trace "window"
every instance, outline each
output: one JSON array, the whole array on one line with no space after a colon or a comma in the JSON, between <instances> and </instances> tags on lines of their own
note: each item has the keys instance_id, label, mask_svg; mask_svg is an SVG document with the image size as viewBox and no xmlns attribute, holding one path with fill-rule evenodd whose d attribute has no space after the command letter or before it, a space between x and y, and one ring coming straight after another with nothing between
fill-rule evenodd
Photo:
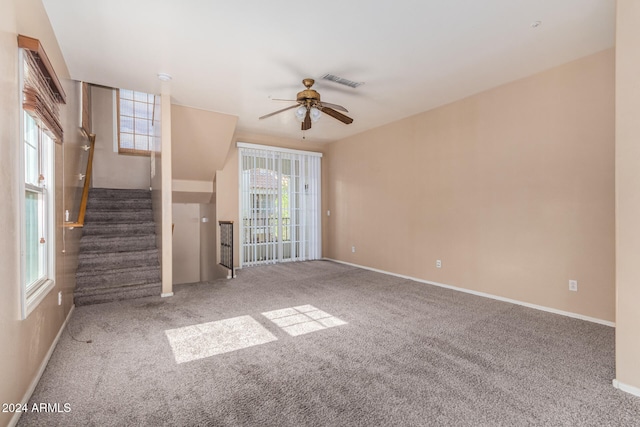
<instances>
[{"instance_id":1,"label":"window","mask_svg":"<svg viewBox=\"0 0 640 427\"><path fill-rule=\"evenodd\" d=\"M23 97L22 102L23 111L20 117L20 140L16 141L20 148L20 163L22 178L20 182L20 231L21 289L22 317L26 318L54 286L55 272L55 224L54 170L55 142L62 142L63 134L59 113L59 104L65 102L65 95L47 57L38 40L20 35L18 41L19 49L20 79Z\"/></svg>"},{"instance_id":2,"label":"window","mask_svg":"<svg viewBox=\"0 0 640 427\"><path fill-rule=\"evenodd\" d=\"M321 157L320 153L283 149L243 143L238 143L240 158L240 213L241 217L240 236L240 262L242 266L291 261L296 261L317 259L321 257L320 209Z\"/></svg>"},{"instance_id":3,"label":"window","mask_svg":"<svg viewBox=\"0 0 640 427\"><path fill-rule=\"evenodd\" d=\"M116 96L118 123L118 153L140 155L150 155L153 147L153 117L155 101L155 95L130 90L120 89L116 91Z\"/></svg>"},{"instance_id":4,"label":"window","mask_svg":"<svg viewBox=\"0 0 640 427\"><path fill-rule=\"evenodd\" d=\"M53 242L51 202L52 162L53 140L26 110L23 114L24 159L24 250L23 254L24 264L24 290L27 306L27 315L30 310L30 301L36 302L40 293L46 292L53 279L50 251Z\"/></svg>"}]
</instances>

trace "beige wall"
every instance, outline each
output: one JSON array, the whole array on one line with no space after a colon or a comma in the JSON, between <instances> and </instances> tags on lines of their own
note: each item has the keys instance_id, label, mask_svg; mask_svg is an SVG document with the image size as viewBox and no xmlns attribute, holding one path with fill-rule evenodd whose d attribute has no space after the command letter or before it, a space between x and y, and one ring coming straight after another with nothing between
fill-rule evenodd
<instances>
[{"instance_id":1,"label":"beige wall","mask_svg":"<svg viewBox=\"0 0 640 427\"><path fill-rule=\"evenodd\" d=\"M174 241L174 250L185 250L190 253L195 249L200 255L185 262L185 255L174 252L174 283L185 283L199 280L206 281L221 277L222 273L217 267L217 252L216 248L217 230L214 181L217 171L223 168L231 146L237 120L235 116L172 104L171 108L173 153L172 158L173 202L191 204L199 207L198 217L209 217L209 223L200 223L197 240L192 241L188 247ZM175 235L175 239L182 239L182 236ZM176 223L180 220L175 218Z\"/></svg>"},{"instance_id":2,"label":"beige wall","mask_svg":"<svg viewBox=\"0 0 640 427\"><path fill-rule=\"evenodd\" d=\"M80 152L79 145L87 142L79 136L79 84L68 79L68 72L40 0L2 0L2 12L0 16L0 113L0 196L0 254L0 290L3 294L0 303L0 402L19 402L28 397L45 359L71 308L79 235L78 231L63 230L64 210L78 205L76 198L78 181L73 181L73 174L77 174ZM19 164L19 147L20 97L17 70L17 34L23 34L40 40L62 82L67 95L67 104L60 109L65 134L64 145L56 145L55 209L56 217L56 266L55 287L25 321L21 319L20 292L20 269L19 182L21 178ZM13 414L0 412L0 425L7 425L11 420ZM58 291L63 293L62 306L57 303Z\"/></svg>"},{"instance_id":3,"label":"beige wall","mask_svg":"<svg viewBox=\"0 0 640 427\"><path fill-rule=\"evenodd\" d=\"M222 170L218 171L216 175L216 221L234 221L233 231L234 237L234 265L239 267L239 193L238 150L236 146L236 142L243 142L324 153L327 145L318 143L313 143L301 140L287 139L241 132L237 132L234 136L232 145ZM323 189L323 200L326 199L325 189L326 185L326 168L324 157L322 161ZM218 270L226 273L226 269L219 266ZM216 239L219 239L219 228L216 233ZM219 263L219 253L215 262Z\"/></svg>"},{"instance_id":4,"label":"beige wall","mask_svg":"<svg viewBox=\"0 0 640 427\"><path fill-rule=\"evenodd\" d=\"M330 258L613 322L614 317L614 50L608 50L459 101L331 144L328 151L329 177L327 208L332 211L326 228L325 253ZM568 291L568 280L578 280L579 292ZM442 260L442 269L435 268L437 259Z\"/></svg>"},{"instance_id":5,"label":"beige wall","mask_svg":"<svg viewBox=\"0 0 640 427\"><path fill-rule=\"evenodd\" d=\"M173 284L192 283L200 281L200 205L189 203L174 203L172 212L174 228L173 235Z\"/></svg>"},{"instance_id":6,"label":"beige wall","mask_svg":"<svg viewBox=\"0 0 640 427\"><path fill-rule=\"evenodd\" d=\"M216 239L215 204L211 203L206 204L188 203L173 203L173 222L175 226L173 237L173 284L209 281L224 277L216 266L217 247ZM209 220L206 222L202 222L203 217Z\"/></svg>"},{"instance_id":7,"label":"beige wall","mask_svg":"<svg viewBox=\"0 0 640 427\"><path fill-rule=\"evenodd\" d=\"M635 387L634 394L640 394L640 311L638 306L640 301L640 202L639 193L640 169L640 3L636 0L618 0L617 7L616 68L616 242L617 263L616 268L617 291L616 332L616 379L624 386Z\"/></svg>"},{"instance_id":8,"label":"beige wall","mask_svg":"<svg viewBox=\"0 0 640 427\"><path fill-rule=\"evenodd\" d=\"M216 171L221 169L230 147L238 117L230 115L172 104L172 140L175 146L172 158L172 171L173 179L180 180L200 181L213 182Z\"/></svg>"},{"instance_id":9,"label":"beige wall","mask_svg":"<svg viewBox=\"0 0 640 427\"><path fill-rule=\"evenodd\" d=\"M114 89L95 86L92 89L92 130L96 135L96 141L94 157L92 186L99 188L146 189L150 187L150 162L147 156L124 155L118 154L114 149L115 134L114 129L114 122L116 118L114 114Z\"/></svg>"},{"instance_id":10,"label":"beige wall","mask_svg":"<svg viewBox=\"0 0 640 427\"><path fill-rule=\"evenodd\" d=\"M200 204L200 219L207 218L209 222L200 222L200 281L209 281L224 277L217 266L217 251L218 253L217 238L216 203L209 203L207 204Z\"/></svg>"}]
</instances>

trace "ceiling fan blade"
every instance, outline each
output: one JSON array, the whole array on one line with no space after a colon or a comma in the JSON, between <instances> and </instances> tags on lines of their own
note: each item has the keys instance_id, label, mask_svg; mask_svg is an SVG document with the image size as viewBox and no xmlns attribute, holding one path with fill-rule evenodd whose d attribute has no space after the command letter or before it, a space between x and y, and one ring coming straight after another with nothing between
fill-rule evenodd
<instances>
[{"instance_id":1,"label":"ceiling fan blade","mask_svg":"<svg viewBox=\"0 0 640 427\"><path fill-rule=\"evenodd\" d=\"M335 104L329 103L323 101L321 104L324 107L328 107L332 109L341 111L345 112L349 112L348 111L345 107Z\"/></svg>"},{"instance_id":2,"label":"ceiling fan blade","mask_svg":"<svg viewBox=\"0 0 640 427\"><path fill-rule=\"evenodd\" d=\"M298 103L294 105L290 106L280 110L278 110L269 114L259 117L260 120L263 119L270 117L279 113L283 112L287 110L294 109L292 108L298 107Z\"/></svg>"},{"instance_id":3,"label":"ceiling fan blade","mask_svg":"<svg viewBox=\"0 0 640 427\"><path fill-rule=\"evenodd\" d=\"M308 108L307 111L303 123L302 121L301 130L304 131L310 129L312 124L310 115L310 111Z\"/></svg>"},{"instance_id":4,"label":"ceiling fan blade","mask_svg":"<svg viewBox=\"0 0 640 427\"><path fill-rule=\"evenodd\" d=\"M353 121L353 119L331 108L327 107L323 107L321 111L332 117L346 124L351 124Z\"/></svg>"}]
</instances>

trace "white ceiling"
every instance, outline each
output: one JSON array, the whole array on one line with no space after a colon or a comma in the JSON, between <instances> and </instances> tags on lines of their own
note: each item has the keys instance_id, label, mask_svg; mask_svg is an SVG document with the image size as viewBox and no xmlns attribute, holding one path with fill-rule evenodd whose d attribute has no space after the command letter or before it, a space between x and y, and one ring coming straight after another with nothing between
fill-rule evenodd
<instances>
[{"instance_id":1,"label":"white ceiling","mask_svg":"<svg viewBox=\"0 0 640 427\"><path fill-rule=\"evenodd\" d=\"M397 0L391 1L337 0L268 0L220 1L208 0L43 0L72 78L103 85L159 93L159 71L173 75L170 88L173 103L239 116L238 130L296 138L303 136L291 110L261 121L258 117L289 105L269 98L295 99L305 77L315 78L322 100L346 106L355 122L347 126L325 115L306 134L307 141L331 141L400 119L613 46L615 29L615 0ZM354 89L319 79L326 72L366 84ZM532 21L543 21L538 28L531 27Z\"/></svg>"}]
</instances>

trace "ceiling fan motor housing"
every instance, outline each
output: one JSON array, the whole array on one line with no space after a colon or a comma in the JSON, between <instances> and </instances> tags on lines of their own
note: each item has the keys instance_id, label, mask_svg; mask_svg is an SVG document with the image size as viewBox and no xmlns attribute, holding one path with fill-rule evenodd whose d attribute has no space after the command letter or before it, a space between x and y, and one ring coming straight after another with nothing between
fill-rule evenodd
<instances>
[{"instance_id":1,"label":"ceiling fan motor housing","mask_svg":"<svg viewBox=\"0 0 640 427\"><path fill-rule=\"evenodd\" d=\"M311 88L315 81L309 78L305 78L302 82L307 89L297 93L297 101L300 103L305 105L309 108L319 103L320 101L320 94L316 91Z\"/></svg>"},{"instance_id":2,"label":"ceiling fan motor housing","mask_svg":"<svg viewBox=\"0 0 640 427\"><path fill-rule=\"evenodd\" d=\"M300 103L305 103L315 104L319 102L320 102L320 94L316 91L312 89L307 89L302 91L297 94L297 101Z\"/></svg>"}]
</instances>

